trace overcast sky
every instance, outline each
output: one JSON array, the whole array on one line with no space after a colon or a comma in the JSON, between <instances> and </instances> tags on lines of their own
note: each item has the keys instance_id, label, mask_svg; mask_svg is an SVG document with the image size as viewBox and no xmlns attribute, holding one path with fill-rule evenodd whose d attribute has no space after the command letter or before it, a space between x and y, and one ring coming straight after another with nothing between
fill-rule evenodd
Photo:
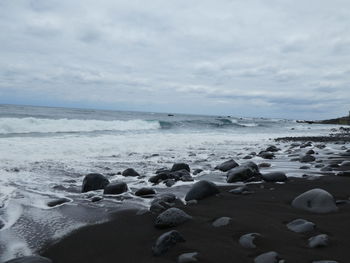
<instances>
[{"instance_id":1,"label":"overcast sky","mask_svg":"<svg viewBox=\"0 0 350 263\"><path fill-rule=\"evenodd\" d=\"M150 111L213 114L228 114L238 116L255 116L318 119L346 115L350 108L350 0L189 0L73 0L0 0L0 103L9 103Z\"/></svg>"}]
</instances>

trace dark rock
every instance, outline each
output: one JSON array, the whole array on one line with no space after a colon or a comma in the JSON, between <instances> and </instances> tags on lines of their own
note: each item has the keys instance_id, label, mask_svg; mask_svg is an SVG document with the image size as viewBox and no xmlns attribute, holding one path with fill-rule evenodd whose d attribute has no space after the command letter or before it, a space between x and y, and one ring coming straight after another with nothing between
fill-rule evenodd
<instances>
[{"instance_id":1,"label":"dark rock","mask_svg":"<svg viewBox=\"0 0 350 263\"><path fill-rule=\"evenodd\" d=\"M150 207L150 211L157 213L159 213L175 205L175 200L176 202L177 198L174 194L168 193L163 194L157 195L151 203Z\"/></svg>"},{"instance_id":2,"label":"dark rock","mask_svg":"<svg viewBox=\"0 0 350 263\"><path fill-rule=\"evenodd\" d=\"M311 155L307 155L309 154L305 155L300 158L300 162L304 162L304 163L308 162L312 162L315 161L315 157Z\"/></svg>"},{"instance_id":3,"label":"dark rock","mask_svg":"<svg viewBox=\"0 0 350 263\"><path fill-rule=\"evenodd\" d=\"M249 155L246 156L241 159L252 159L253 157Z\"/></svg>"},{"instance_id":4,"label":"dark rock","mask_svg":"<svg viewBox=\"0 0 350 263\"><path fill-rule=\"evenodd\" d=\"M300 169L304 169L304 170L312 168L309 166L305 165L298 168Z\"/></svg>"},{"instance_id":5,"label":"dark rock","mask_svg":"<svg viewBox=\"0 0 350 263\"><path fill-rule=\"evenodd\" d=\"M204 170L200 169L196 169L195 171L194 169L193 175L196 175L202 172Z\"/></svg>"},{"instance_id":6,"label":"dark rock","mask_svg":"<svg viewBox=\"0 0 350 263\"><path fill-rule=\"evenodd\" d=\"M50 207L52 207L63 204L64 203L70 202L71 200L67 198L60 198L58 199L47 202L49 203L46 204Z\"/></svg>"},{"instance_id":7,"label":"dark rock","mask_svg":"<svg viewBox=\"0 0 350 263\"><path fill-rule=\"evenodd\" d=\"M128 191L128 188L126 183L124 182L113 182L115 183L111 183L105 187L104 192L104 194L115 195L120 194L124 192Z\"/></svg>"},{"instance_id":8,"label":"dark rock","mask_svg":"<svg viewBox=\"0 0 350 263\"><path fill-rule=\"evenodd\" d=\"M82 188L82 192L86 192L96 190L103 189L109 184L109 180L104 176L101 174L96 173L92 173L87 175L86 175L83 181Z\"/></svg>"},{"instance_id":9,"label":"dark rock","mask_svg":"<svg viewBox=\"0 0 350 263\"><path fill-rule=\"evenodd\" d=\"M268 182L283 182L287 180L287 177L285 173L281 172L270 172L272 173L263 174L261 175L263 179L264 180Z\"/></svg>"},{"instance_id":10,"label":"dark rock","mask_svg":"<svg viewBox=\"0 0 350 263\"><path fill-rule=\"evenodd\" d=\"M161 235L157 240L152 248L153 255L155 256L159 256L165 253L166 252L177 243L180 242L185 242L185 240L181 234L177 231L176 230L172 230Z\"/></svg>"},{"instance_id":11,"label":"dark rock","mask_svg":"<svg viewBox=\"0 0 350 263\"><path fill-rule=\"evenodd\" d=\"M186 195L185 198L186 201L195 200L200 200L210 196L215 195L219 193L219 190L217 186L212 182L210 182L205 180L201 180L201 181L196 182L191 188Z\"/></svg>"},{"instance_id":12,"label":"dark rock","mask_svg":"<svg viewBox=\"0 0 350 263\"><path fill-rule=\"evenodd\" d=\"M190 172L190 168L188 164L184 163L176 163L172 166L171 171L172 172L183 170L188 170L186 171Z\"/></svg>"},{"instance_id":13,"label":"dark rock","mask_svg":"<svg viewBox=\"0 0 350 263\"><path fill-rule=\"evenodd\" d=\"M157 216L155 223L155 227L159 228L163 228L174 227L182 224L186 222L187 221L192 219L193 218L180 209L174 207L166 210Z\"/></svg>"},{"instance_id":14,"label":"dark rock","mask_svg":"<svg viewBox=\"0 0 350 263\"><path fill-rule=\"evenodd\" d=\"M320 149L322 149L326 148L326 145L324 144L318 144L314 146L318 148Z\"/></svg>"},{"instance_id":15,"label":"dark rock","mask_svg":"<svg viewBox=\"0 0 350 263\"><path fill-rule=\"evenodd\" d=\"M167 187L171 187L177 182L173 179L168 179L164 181L164 182Z\"/></svg>"},{"instance_id":16,"label":"dark rock","mask_svg":"<svg viewBox=\"0 0 350 263\"><path fill-rule=\"evenodd\" d=\"M0 231L5 225L5 224L0 218Z\"/></svg>"},{"instance_id":17,"label":"dark rock","mask_svg":"<svg viewBox=\"0 0 350 263\"><path fill-rule=\"evenodd\" d=\"M343 172L340 172L336 175L340 176L343 176L350 177L350 171L341 171Z\"/></svg>"},{"instance_id":18,"label":"dark rock","mask_svg":"<svg viewBox=\"0 0 350 263\"><path fill-rule=\"evenodd\" d=\"M299 161L300 161L300 158L291 158L290 161L294 162Z\"/></svg>"},{"instance_id":19,"label":"dark rock","mask_svg":"<svg viewBox=\"0 0 350 263\"><path fill-rule=\"evenodd\" d=\"M168 171L164 172L161 172L157 174L156 175L149 178L149 182L154 183L152 184L157 184L165 180L170 179L171 175L170 177L170 172Z\"/></svg>"},{"instance_id":20,"label":"dark rock","mask_svg":"<svg viewBox=\"0 0 350 263\"><path fill-rule=\"evenodd\" d=\"M136 196L146 196L155 195L156 193L154 189L145 187L143 188L138 189L135 193Z\"/></svg>"},{"instance_id":21,"label":"dark rock","mask_svg":"<svg viewBox=\"0 0 350 263\"><path fill-rule=\"evenodd\" d=\"M38 256L23 256L25 257L20 257L4 262L5 263L51 263L53 262L49 259L44 257Z\"/></svg>"},{"instance_id":22,"label":"dark rock","mask_svg":"<svg viewBox=\"0 0 350 263\"><path fill-rule=\"evenodd\" d=\"M227 181L228 183L232 183L240 181L242 181L244 182L249 180L253 178L254 177L260 176L260 173L255 170L255 169L248 165L241 165L241 166L231 169L227 174Z\"/></svg>"},{"instance_id":23,"label":"dark rock","mask_svg":"<svg viewBox=\"0 0 350 263\"><path fill-rule=\"evenodd\" d=\"M310 142L305 142L307 143L302 143L304 144L300 145L300 149L301 148L311 147L312 145L312 143Z\"/></svg>"},{"instance_id":24,"label":"dark rock","mask_svg":"<svg viewBox=\"0 0 350 263\"><path fill-rule=\"evenodd\" d=\"M271 167L271 164L269 163L261 163L257 166L260 168L266 168Z\"/></svg>"},{"instance_id":25,"label":"dark rock","mask_svg":"<svg viewBox=\"0 0 350 263\"><path fill-rule=\"evenodd\" d=\"M273 159L275 157L274 153L270 152L263 151L259 153L258 156L264 159Z\"/></svg>"},{"instance_id":26,"label":"dark rock","mask_svg":"<svg viewBox=\"0 0 350 263\"><path fill-rule=\"evenodd\" d=\"M91 198L91 202L97 202L102 200L103 198L100 196L94 196Z\"/></svg>"},{"instance_id":27,"label":"dark rock","mask_svg":"<svg viewBox=\"0 0 350 263\"><path fill-rule=\"evenodd\" d=\"M229 159L231 160L226 161L215 167L215 169L225 172L229 170L238 166L239 166L237 162L236 163L233 159Z\"/></svg>"},{"instance_id":28,"label":"dark rock","mask_svg":"<svg viewBox=\"0 0 350 263\"><path fill-rule=\"evenodd\" d=\"M240 186L233 189L229 190L229 193L236 194L238 195L239 194L245 195L254 193L252 190L251 192L245 184L244 186Z\"/></svg>"},{"instance_id":29,"label":"dark rock","mask_svg":"<svg viewBox=\"0 0 350 263\"><path fill-rule=\"evenodd\" d=\"M273 145L270 145L272 146L267 147L265 151L268 152L278 152L280 149Z\"/></svg>"},{"instance_id":30,"label":"dark rock","mask_svg":"<svg viewBox=\"0 0 350 263\"><path fill-rule=\"evenodd\" d=\"M123 176L128 177L135 177L140 176L140 174L136 172L133 168L129 168L125 170L122 172L122 174Z\"/></svg>"},{"instance_id":31,"label":"dark rock","mask_svg":"<svg viewBox=\"0 0 350 263\"><path fill-rule=\"evenodd\" d=\"M249 167L250 168L257 174L259 174L259 168L257 164L251 161L247 161L247 162L241 164L241 166Z\"/></svg>"},{"instance_id":32,"label":"dark rock","mask_svg":"<svg viewBox=\"0 0 350 263\"><path fill-rule=\"evenodd\" d=\"M317 165L316 163L315 168L322 168L326 165L320 163L318 164Z\"/></svg>"},{"instance_id":33,"label":"dark rock","mask_svg":"<svg viewBox=\"0 0 350 263\"><path fill-rule=\"evenodd\" d=\"M350 169L350 161L344 161L339 165L342 167L349 167Z\"/></svg>"},{"instance_id":34,"label":"dark rock","mask_svg":"<svg viewBox=\"0 0 350 263\"><path fill-rule=\"evenodd\" d=\"M306 154L315 154L315 151L311 149L307 151Z\"/></svg>"}]
</instances>

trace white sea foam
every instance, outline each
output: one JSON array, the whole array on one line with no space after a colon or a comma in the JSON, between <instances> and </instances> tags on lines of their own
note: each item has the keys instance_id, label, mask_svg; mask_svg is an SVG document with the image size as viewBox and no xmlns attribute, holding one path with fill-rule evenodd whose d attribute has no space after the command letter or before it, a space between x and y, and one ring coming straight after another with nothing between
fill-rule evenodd
<instances>
[{"instance_id":1,"label":"white sea foam","mask_svg":"<svg viewBox=\"0 0 350 263\"><path fill-rule=\"evenodd\" d=\"M0 118L0 134L25 133L45 133L68 132L80 132L103 131L121 131L144 130L161 129L160 125L158 121L132 120L125 120L127 121L117 120L108 121L102 120L89 120L67 119L44 119L30 117L26 118Z\"/></svg>"}]
</instances>

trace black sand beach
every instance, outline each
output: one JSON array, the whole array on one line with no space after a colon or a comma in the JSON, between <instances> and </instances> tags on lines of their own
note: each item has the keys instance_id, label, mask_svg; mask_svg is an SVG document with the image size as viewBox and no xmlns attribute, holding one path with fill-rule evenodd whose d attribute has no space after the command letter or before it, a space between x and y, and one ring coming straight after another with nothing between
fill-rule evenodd
<instances>
[{"instance_id":1,"label":"black sand beach","mask_svg":"<svg viewBox=\"0 0 350 263\"><path fill-rule=\"evenodd\" d=\"M350 213L350 177L333 175L319 177L291 178L285 183L273 183L267 182L247 185L251 194L238 195L227 192L235 186L220 187L220 193L190 205L179 204L175 205L194 218L179 226L167 229L158 229L153 225L158 214L147 211L144 215L135 209L124 210L114 214L111 221L103 224L85 227L73 233L56 243L52 244L42 251L42 255L51 259L55 262L92 262L177 262L178 256L184 253L198 252L197 262L254 262L254 258L265 252L274 251L286 262L311 262L319 260L333 260L337 262L349 262L350 257L349 244L350 229L349 225ZM324 214L317 214L294 208L290 205L293 199L304 192L316 188L321 188L333 195L338 205L338 211ZM178 243L172 247L165 253L159 256L153 256L151 248L161 234L174 229L178 230L186 241ZM298 218L313 222L316 226L313 231L305 233L295 233L286 228L286 224ZM330 243L324 247L308 248L308 238L319 234L328 234ZM239 243L239 238L246 233L257 233L261 235L254 240L256 248L243 248ZM212 225L213 221L221 217L227 217L232 218L227 226L216 227ZM345 170L339 168L335 170Z\"/></svg>"}]
</instances>

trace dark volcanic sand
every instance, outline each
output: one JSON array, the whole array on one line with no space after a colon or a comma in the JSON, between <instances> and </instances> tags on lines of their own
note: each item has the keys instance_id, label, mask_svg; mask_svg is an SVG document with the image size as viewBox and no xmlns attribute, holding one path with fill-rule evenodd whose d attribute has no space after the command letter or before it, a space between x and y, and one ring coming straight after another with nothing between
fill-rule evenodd
<instances>
[{"instance_id":1,"label":"dark volcanic sand","mask_svg":"<svg viewBox=\"0 0 350 263\"><path fill-rule=\"evenodd\" d=\"M324 176L314 180L292 178L285 184L266 183L250 185L249 189L255 192L250 195L236 195L226 192L234 187L222 187L220 195L201 200L198 204L189 206L183 208L189 215L193 216L193 220L175 228L160 230L154 227L155 215L149 213L142 215L136 215L136 210L127 210L116 213L112 221L104 224L85 227L75 232L43 251L42 255L53 259L54 263L61 263L144 262L177 262L177 258L180 254L190 252L199 252L198 262L254 262L254 258L263 252L276 251L288 262L301 263L327 259L345 263L350 261L350 204L339 205L339 212L327 214L314 214L292 208L290 204L294 197L313 188L322 188L333 194L336 200L349 200L350 192L350 177ZM159 235L172 229L176 229L184 236L186 242L177 244L161 257L152 256L151 247ZM317 227L315 231L307 234L294 233L287 229L286 223L298 218L305 219L315 223ZM308 238L320 233L328 234L330 238L330 243L328 247L311 249L306 246ZM253 232L259 233L264 237L256 240L257 249L246 249L241 247L238 242L239 236ZM215 218L227 216L232 218L231 224L216 229L211 224Z\"/></svg>"}]
</instances>

